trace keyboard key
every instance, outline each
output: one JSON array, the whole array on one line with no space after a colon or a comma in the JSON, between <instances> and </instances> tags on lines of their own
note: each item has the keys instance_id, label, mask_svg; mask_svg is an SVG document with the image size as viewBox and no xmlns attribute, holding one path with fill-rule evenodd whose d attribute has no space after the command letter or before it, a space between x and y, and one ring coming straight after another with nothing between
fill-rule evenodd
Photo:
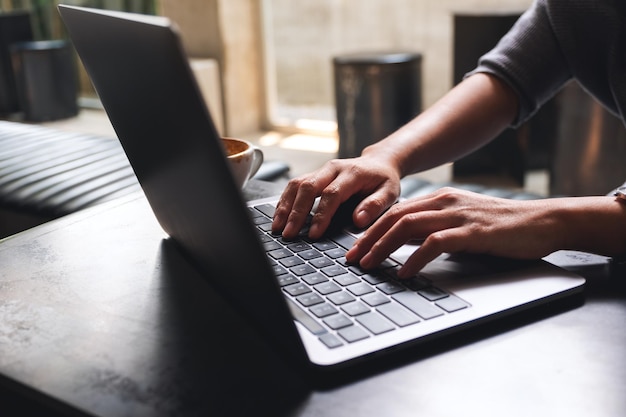
<instances>
[{"instance_id":1,"label":"keyboard key","mask_svg":"<svg viewBox=\"0 0 626 417\"><path fill-rule=\"evenodd\" d=\"M257 210L266 216L270 218L274 217L275 208L273 205L269 204L263 204L253 207Z\"/></svg>"},{"instance_id":2,"label":"keyboard key","mask_svg":"<svg viewBox=\"0 0 626 417\"><path fill-rule=\"evenodd\" d=\"M290 270L294 275L298 276L302 276L314 273L316 270L311 266L307 264L303 264L290 268Z\"/></svg>"},{"instance_id":3,"label":"keyboard key","mask_svg":"<svg viewBox=\"0 0 626 417\"><path fill-rule=\"evenodd\" d=\"M274 250L281 249L282 247L280 244L272 240L266 241L268 242L263 243L264 250L267 252L274 251Z\"/></svg>"},{"instance_id":4,"label":"keyboard key","mask_svg":"<svg viewBox=\"0 0 626 417\"><path fill-rule=\"evenodd\" d=\"M376 291L370 285L364 282L361 282L356 284L347 287L348 291L349 291L356 296L361 296Z\"/></svg>"},{"instance_id":5,"label":"keyboard key","mask_svg":"<svg viewBox=\"0 0 626 417\"><path fill-rule=\"evenodd\" d=\"M375 312L370 312L356 317L356 321L362 325L373 334L379 334L387 332L392 330L396 327L386 319L379 314Z\"/></svg>"},{"instance_id":6,"label":"keyboard key","mask_svg":"<svg viewBox=\"0 0 626 417\"><path fill-rule=\"evenodd\" d=\"M332 259L337 259L341 258L345 256L346 250L342 248L334 248L336 249L331 249L324 252L326 256L327 256Z\"/></svg>"},{"instance_id":7,"label":"keyboard key","mask_svg":"<svg viewBox=\"0 0 626 417\"><path fill-rule=\"evenodd\" d=\"M370 284L375 285L385 282L389 281L388 280L388 279L382 275L369 273L362 276L362 279Z\"/></svg>"},{"instance_id":8,"label":"keyboard key","mask_svg":"<svg viewBox=\"0 0 626 417\"><path fill-rule=\"evenodd\" d=\"M273 242L273 239L269 236L263 233L258 233L259 239L261 243Z\"/></svg>"},{"instance_id":9,"label":"keyboard key","mask_svg":"<svg viewBox=\"0 0 626 417\"><path fill-rule=\"evenodd\" d=\"M353 343L357 341L362 340L369 337L366 331L360 327L356 326L349 326L349 327L339 330L338 333L343 339L350 343Z\"/></svg>"},{"instance_id":10,"label":"keyboard key","mask_svg":"<svg viewBox=\"0 0 626 417\"><path fill-rule=\"evenodd\" d=\"M326 240L321 240L313 243L313 247L322 252L324 252L331 249L335 248L338 246L336 244L330 241Z\"/></svg>"},{"instance_id":11,"label":"keyboard key","mask_svg":"<svg viewBox=\"0 0 626 417\"><path fill-rule=\"evenodd\" d=\"M264 215L254 208L252 207L248 207L249 214L253 219L259 217L265 217Z\"/></svg>"},{"instance_id":12,"label":"keyboard key","mask_svg":"<svg viewBox=\"0 0 626 417\"><path fill-rule=\"evenodd\" d=\"M253 224L258 225L256 226L269 223L271 224L272 220L265 217L257 217L252 219Z\"/></svg>"},{"instance_id":13,"label":"keyboard key","mask_svg":"<svg viewBox=\"0 0 626 417\"><path fill-rule=\"evenodd\" d=\"M324 257L319 257L321 258L316 258L308 261L310 264L319 269L329 266L334 265L334 263L331 259Z\"/></svg>"},{"instance_id":14,"label":"keyboard key","mask_svg":"<svg viewBox=\"0 0 626 417\"><path fill-rule=\"evenodd\" d=\"M353 325L353 322L349 318L342 314L335 314L324 319L323 322L329 327L334 330L337 330L341 328L346 327Z\"/></svg>"},{"instance_id":15,"label":"keyboard key","mask_svg":"<svg viewBox=\"0 0 626 417\"><path fill-rule=\"evenodd\" d=\"M285 258L279 259L279 262L284 266L288 268L291 268L297 265L304 264L303 260L296 256L293 256Z\"/></svg>"},{"instance_id":16,"label":"keyboard key","mask_svg":"<svg viewBox=\"0 0 626 417\"><path fill-rule=\"evenodd\" d=\"M365 295L361 299L369 305L373 307L390 302L390 299L386 296L380 293L380 292L376 292L374 293Z\"/></svg>"},{"instance_id":17,"label":"keyboard key","mask_svg":"<svg viewBox=\"0 0 626 417\"><path fill-rule=\"evenodd\" d=\"M337 276L333 277L334 281L336 282L342 286L346 286L354 284L361 282L360 281L357 277L351 274L344 274Z\"/></svg>"},{"instance_id":18,"label":"keyboard key","mask_svg":"<svg viewBox=\"0 0 626 417\"><path fill-rule=\"evenodd\" d=\"M332 277L344 274L347 272L342 266L338 265L331 265L331 266L323 268L322 271L326 276Z\"/></svg>"},{"instance_id":19,"label":"keyboard key","mask_svg":"<svg viewBox=\"0 0 626 417\"><path fill-rule=\"evenodd\" d=\"M283 248L280 249L274 250L273 250L268 253L271 258L276 259L280 259L292 256L293 254L292 252L287 249Z\"/></svg>"},{"instance_id":20,"label":"keyboard key","mask_svg":"<svg viewBox=\"0 0 626 417\"><path fill-rule=\"evenodd\" d=\"M276 240L282 245L285 247L289 246L288 245L297 243L301 242L301 240L297 238L289 239L284 238L284 237L279 235Z\"/></svg>"},{"instance_id":21,"label":"keyboard key","mask_svg":"<svg viewBox=\"0 0 626 417\"><path fill-rule=\"evenodd\" d=\"M297 301L301 303L303 306L308 307L318 304L322 303L324 302L323 298L318 295L318 294L311 292L297 297Z\"/></svg>"},{"instance_id":22,"label":"keyboard key","mask_svg":"<svg viewBox=\"0 0 626 417\"><path fill-rule=\"evenodd\" d=\"M346 303L351 302L356 300L356 298L347 292L346 291L343 291L339 292L333 293L327 296L327 299L336 305L341 305Z\"/></svg>"},{"instance_id":23,"label":"keyboard key","mask_svg":"<svg viewBox=\"0 0 626 417\"><path fill-rule=\"evenodd\" d=\"M353 273L356 275L361 276L365 275L365 274L369 272L365 270L364 269L357 265L349 265L348 269Z\"/></svg>"},{"instance_id":24,"label":"keyboard key","mask_svg":"<svg viewBox=\"0 0 626 417\"><path fill-rule=\"evenodd\" d=\"M319 292L320 294L325 295L340 291L342 289L337 284L331 281L327 281L316 285L314 286L315 290Z\"/></svg>"},{"instance_id":25,"label":"keyboard key","mask_svg":"<svg viewBox=\"0 0 626 417\"><path fill-rule=\"evenodd\" d=\"M378 292L373 293L365 295L360 299L366 302L369 306L374 307L391 302L391 300L386 296Z\"/></svg>"},{"instance_id":26,"label":"keyboard key","mask_svg":"<svg viewBox=\"0 0 626 417\"><path fill-rule=\"evenodd\" d=\"M329 316L338 313L338 310L334 308L331 304L327 303L316 305L309 309L316 317L321 318Z\"/></svg>"},{"instance_id":27,"label":"keyboard key","mask_svg":"<svg viewBox=\"0 0 626 417\"><path fill-rule=\"evenodd\" d=\"M318 258L321 258L323 255L321 253L314 249L309 249L302 251L298 252L298 256L299 256L305 260L310 260Z\"/></svg>"},{"instance_id":28,"label":"keyboard key","mask_svg":"<svg viewBox=\"0 0 626 417\"><path fill-rule=\"evenodd\" d=\"M283 275L281 275L277 277L278 282L279 286L283 287L286 286L294 284L299 282L297 278L291 275L287 274Z\"/></svg>"},{"instance_id":29,"label":"keyboard key","mask_svg":"<svg viewBox=\"0 0 626 417\"><path fill-rule=\"evenodd\" d=\"M415 276L408 279L402 281L402 283L410 289L414 291L418 291L428 287L430 286L430 282L426 279L420 276Z\"/></svg>"},{"instance_id":30,"label":"keyboard key","mask_svg":"<svg viewBox=\"0 0 626 417\"><path fill-rule=\"evenodd\" d=\"M430 301L435 301L446 297L450 294L438 288L434 287L429 287L422 290L418 291L419 294L425 298Z\"/></svg>"},{"instance_id":31,"label":"keyboard key","mask_svg":"<svg viewBox=\"0 0 626 417\"><path fill-rule=\"evenodd\" d=\"M348 303L341 306L341 310L342 310L347 314L351 316L356 316L362 314L367 313L371 311L366 305L360 302L356 301L354 302Z\"/></svg>"},{"instance_id":32,"label":"keyboard key","mask_svg":"<svg viewBox=\"0 0 626 417\"><path fill-rule=\"evenodd\" d=\"M405 280L398 277L397 272L398 270L393 268L392 269L388 269L384 271L384 275L389 279L386 280L390 280L402 282L404 283Z\"/></svg>"},{"instance_id":33,"label":"keyboard key","mask_svg":"<svg viewBox=\"0 0 626 417\"><path fill-rule=\"evenodd\" d=\"M392 268L398 265L398 263L388 258L387 258L379 265L377 269L381 269L382 270Z\"/></svg>"},{"instance_id":34,"label":"keyboard key","mask_svg":"<svg viewBox=\"0 0 626 417\"><path fill-rule=\"evenodd\" d=\"M339 347L343 345L343 342L333 334L331 333L326 333L319 337L319 340L323 343L329 348L331 349Z\"/></svg>"},{"instance_id":35,"label":"keyboard key","mask_svg":"<svg viewBox=\"0 0 626 417\"><path fill-rule=\"evenodd\" d=\"M328 281L328 278L324 275L318 272L315 272L315 273L308 275L302 277L301 279L311 286L324 282Z\"/></svg>"},{"instance_id":36,"label":"keyboard key","mask_svg":"<svg viewBox=\"0 0 626 417\"><path fill-rule=\"evenodd\" d=\"M392 281L387 281L389 282L384 282L377 286L378 289L388 295L405 291L405 288L401 285Z\"/></svg>"},{"instance_id":37,"label":"keyboard key","mask_svg":"<svg viewBox=\"0 0 626 417\"><path fill-rule=\"evenodd\" d=\"M391 295L393 296L391 297L422 318L426 320L443 315L443 311L432 304L420 296L412 292L406 291Z\"/></svg>"},{"instance_id":38,"label":"keyboard key","mask_svg":"<svg viewBox=\"0 0 626 417\"><path fill-rule=\"evenodd\" d=\"M287 268L286 270L283 266L276 264L271 266L275 276L278 276L283 275L288 273Z\"/></svg>"},{"instance_id":39,"label":"keyboard key","mask_svg":"<svg viewBox=\"0 0 626 417\"><path fill-rule=\"evenodd\" d=\"M402 327L416 323L420 321L417 315L409 311L400 305L395 303L388 303L379 306L375 309L397 325Z\"/></svg>"},{"instance_id":40,"label":"keyboard key","mask_svg":"<svg viewBox=\"0 0 626 417\"><path fill-rule=\"evenodd\" d=\"M301 252L306 250L311 249L310 245L305 242L298 242L287 245L288 249L295 253Z\"/></svg>"},{"instance_id":41,"label":"keyboard key","mask_svg":"<svg viewBox=\"0 0 626 417\"><path fill-rule=\"evenodd\" d=\"M303 283L298 283L294 284L283 287L284 292L285 291L292 296L297 296L311 291L309 287Z\"/></svg>"},{"instance_id":42,"label":"keyboard key","mask_svg":"<svg viewBox=\"0 0 626 417\"><path fill-rule=\"evenodd\" d=\"M451 295L438 301L435 304L450 313L469 307L469 304L454 295Z\"/></svg>"}]
</instances>

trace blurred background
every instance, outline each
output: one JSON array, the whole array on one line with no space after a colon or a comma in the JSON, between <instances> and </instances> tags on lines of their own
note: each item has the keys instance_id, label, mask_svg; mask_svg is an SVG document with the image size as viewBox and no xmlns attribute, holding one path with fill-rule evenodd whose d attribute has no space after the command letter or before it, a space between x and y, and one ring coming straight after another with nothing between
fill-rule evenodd
<instances>
[{"instance_id":1,"label":"blurred background","mask_svg":"<svg viewBox=\"0 0 626 417\"><path fill-rule=\"evenodd\" d=\"M384 137L440 98L474 67L479 56L488 51L531 4L532 0L329 0L304 1L284 0L64 0L65 4L167 16L177 23L185 46L216 123L223 134L251 138L270 150L276 147L322 155L311 165L302 162L303 170L312 169L330 157L357 155L365 145ZM518 129L508 131L485 148L437 171L436 180L492 182L513 187L530 188L541 193L574 195L605 192L626 177L626 168L615 155L626 151L626 140L621 123L587 96L577 85L573 84L551 102L530 122ZM57 0L0 0L0 11L4 16L24 12L28 13L34 41L67 39L56 10ZM79 62L76 58L78 116L101 107ZM12 118L11 111L4 111L4 118ZM293 154L286 152L279 157L292 158Z\"/></svg>"}]
</instances>

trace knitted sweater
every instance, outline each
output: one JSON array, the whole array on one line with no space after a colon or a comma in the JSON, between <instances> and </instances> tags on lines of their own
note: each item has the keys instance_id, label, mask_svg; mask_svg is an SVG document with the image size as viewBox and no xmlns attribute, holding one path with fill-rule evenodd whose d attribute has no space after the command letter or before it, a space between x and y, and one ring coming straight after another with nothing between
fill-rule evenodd
<instances>
[{"instance_id":1,"label":"knitted sweater","mask_svg":"<svg viewBox=\"0 0 626 417\"><path fill-rule=\"evenodd\" d=\"M519 113L513 125L517 126L529 118L569 80L573 78L609 110L626 121L626 0L536 0L532 7L524 13L508 34L503 37L496 47L481 58L477 68L471 73L486 72L501 78L515 90L519 99Z\"/></svg>"}]
</instances>

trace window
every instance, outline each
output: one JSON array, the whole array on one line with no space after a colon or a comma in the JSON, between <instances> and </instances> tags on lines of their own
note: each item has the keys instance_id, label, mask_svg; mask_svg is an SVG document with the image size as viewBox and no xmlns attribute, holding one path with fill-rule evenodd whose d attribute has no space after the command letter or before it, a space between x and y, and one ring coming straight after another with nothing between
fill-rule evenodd
<instances>
[{"instance_id":1,"label":"window","mask_svg":"<svg viewBox=\"0 0 626 417\"><path fill-rule=\"evenodd\" d=\"M423 54L423 103L426 108L452 87L452 55L453 15L458 12L487 13L504 13L526 9L533 0L326 0L304 1L282 0L261 0L266 80L267 121L272 127L301 128L332 132L336 131L332 60L334 56L355 52L368 52L397 50L417 52Z\"/></svg>"},{"instance_id":2,"label":"window","mask_svg":"<svg viewBox=\"0 0 626 417\"><path fill-rule=\"evenodd\" d=\"M270 125L274 127L291 128L336 133L336 120L332 61L335 56L346 53L391 50L414 50L424 30L408 20L407 15L419 15L424 7L422 1L406 0L396 0L392 3L386 0L317 0L313 2L295 2L291 0L263 0L262 5L266 64L267 102L267 112Z\"/></svg>"}]
</instances>

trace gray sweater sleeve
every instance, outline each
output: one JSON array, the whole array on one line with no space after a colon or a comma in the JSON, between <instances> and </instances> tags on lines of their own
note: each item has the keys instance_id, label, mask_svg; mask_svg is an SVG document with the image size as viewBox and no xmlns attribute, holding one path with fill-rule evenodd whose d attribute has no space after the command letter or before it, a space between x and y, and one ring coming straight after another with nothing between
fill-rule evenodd
<instances>
[{"instance_id":1,"label":"gray sweater sleeve","mask_svg":"<svg viewBox=\"0 0 626 417\"><path fill-rule=\"evenodd\" d=\"M490 73L500 78L510 85L519 96L519 112L513 125L517 126L529 118L571 78L575 79L610 111L626 121L626 32L626 1L620 0L536 0L532 7L525 13L496 47L481 58L478 66L471 74L478 72Z\"/></svg>"},{"instance_id":2,"label":"gray sweater sleeve","mask_svg":"<svg viewBox=\"0 0 626 417\"><path fill-rule=\"evenodd\" d=\"M482 56L476 69L471 72L468 76L479 72L492 74L506 82L517 94L519 102L519 112L512 126L518 126L529 118L567 82L572 76L567 61L562 52L558 41L553 31L544 0L539 0L529 10L524 13L511 30L504 36L493 50Z\"/></svg>"}]
</instances>

